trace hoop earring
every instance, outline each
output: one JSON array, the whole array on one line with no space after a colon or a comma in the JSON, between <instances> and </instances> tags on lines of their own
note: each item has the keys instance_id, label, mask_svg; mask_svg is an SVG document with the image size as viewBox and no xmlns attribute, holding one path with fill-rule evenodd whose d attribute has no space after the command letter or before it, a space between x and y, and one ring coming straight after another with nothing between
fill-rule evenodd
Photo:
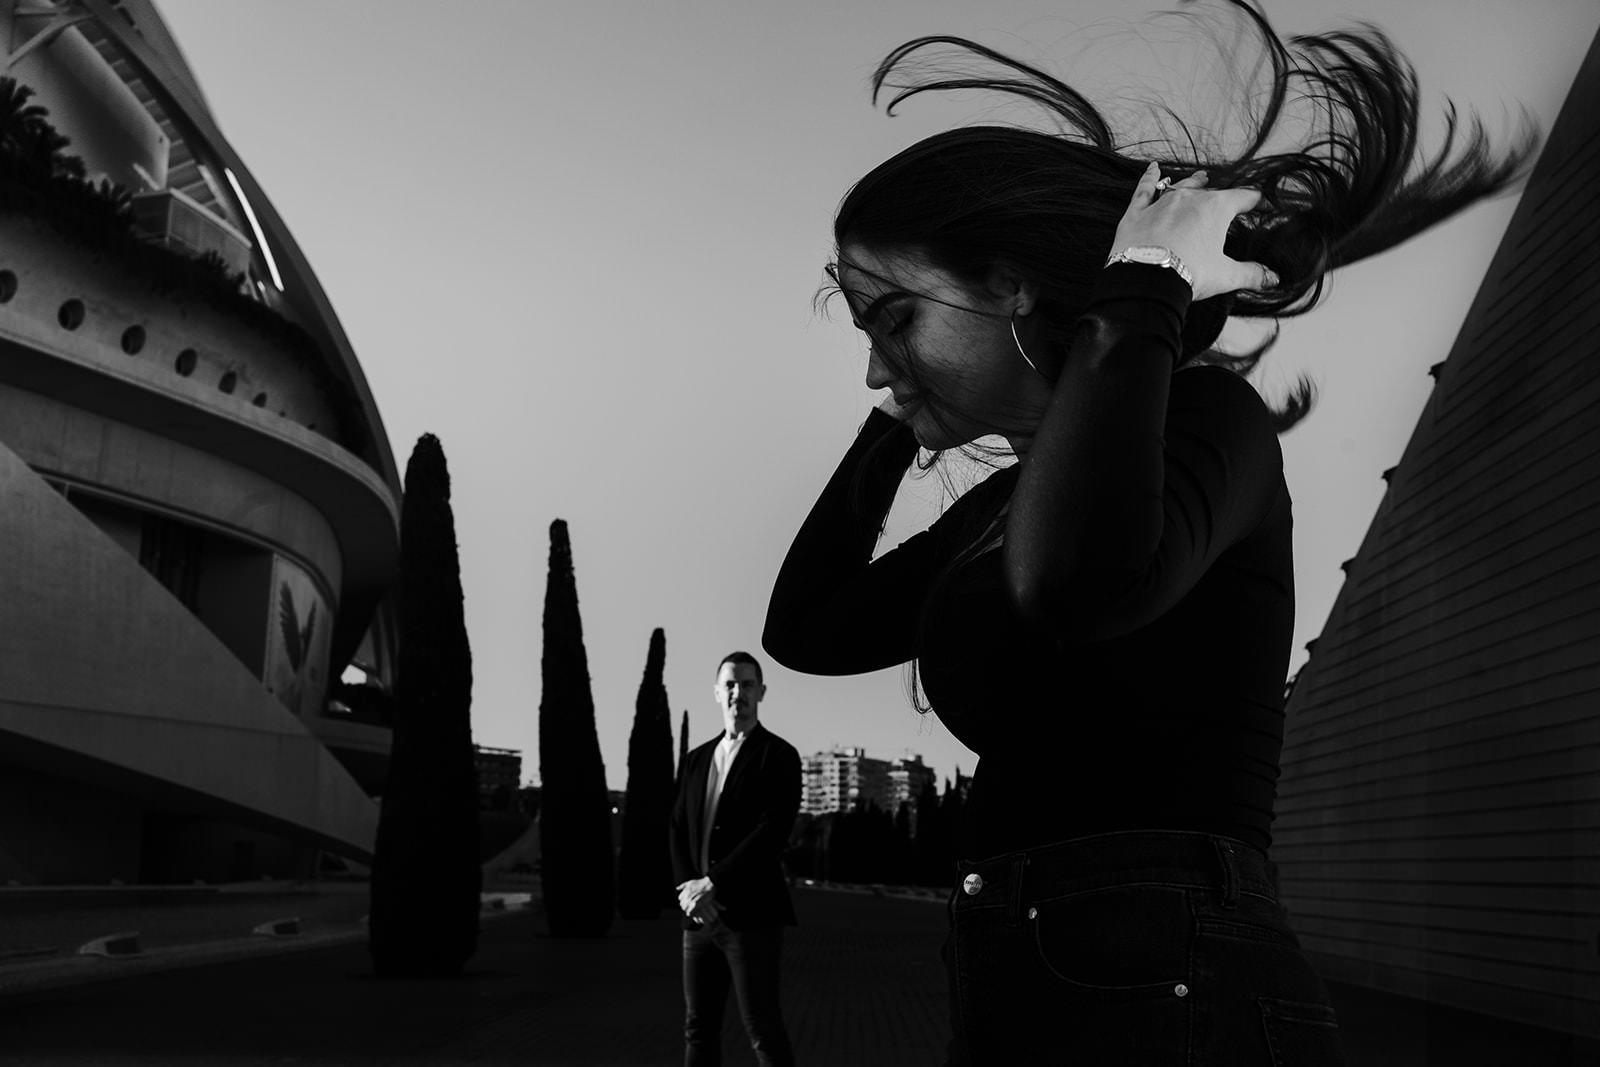
<instances>
[{"instance_id":1,"label":"hoop earring","mask_svg":"<svg viewBox=\"0 0 1600 1067\"><path fill-rule=\"evenodd\" d=\"M1014 312L1009 321L1014 344L1022 358L1033 371L1041 377L1045 377L1037 366L1024 350L1016 329L1015 313Z\"/></svg>"}]
</instances>

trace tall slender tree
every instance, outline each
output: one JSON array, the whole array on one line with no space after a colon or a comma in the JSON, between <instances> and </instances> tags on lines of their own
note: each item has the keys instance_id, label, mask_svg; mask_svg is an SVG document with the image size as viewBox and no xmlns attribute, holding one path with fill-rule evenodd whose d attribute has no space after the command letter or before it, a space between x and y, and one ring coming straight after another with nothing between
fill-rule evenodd
<instances>
[{"instance_id":1,"label":"tall slender tree","mask_svg":"<svg viewBox=\"0 0 1600 1067\"><path fill-rule=\"evenodd\" d=\"M610 929L614 912L614 862L611 833L610 802L599 745L567 523L558 518L550 527L549 571L543 614L542 692L539 713L540 767L542 790L540 822L542 887L549 930L556 937L599 937Z\"/></svg>"},{"instance_id":2,"label":"tall slender tree","mask_svg":"<svg viewBox=\"0 0 1600 1067\"><path fill-rule=\"evenodd\" d=\"M651 636L645 669L636 700L636 711L629 744L629 759L618 873L618 910L623 918L655 919L672 895L673 887L668 837L671 806L675 795L670 709L664 682L665 642L664 631L657 627Z\"/></svg>"},{"instance_id":3,"label":"tall slender tree","mask_svg":"<svg viewBox=\"0 0 1600 1067\"><path fill-rule=\"evenodd\" d=\"M950 849L936 782L930 778L920 790L915 807L915 830L912 844L915 872L914 878L920 885L947 886L953 865L954 856Z\"/></svg>"},{"instance_id":4,"label":"tall slender tree","mask_svg":"<svg viewBox=\"0 0 1600 1067\"><path fill-rule=\"evenodd\" d=\"M912 883L911 805L910 801L902 801L897 807L893 820L892 839L886 873L884 880L896 884L904 885Z\"/></svg>"},{"instance_id":5,"label":"tall slender tree","mask_svg":"<svg viewBox=\"0 0 1600 1067\"><path fill-rule=\"evenodd\" d=\"M476 951L482 879L478 850L478 792L470 720L472 674L447 467L438 438L426 433L418 441L407 465L402 506L398 618L400 634L389 768L380 815L370 891L369 950L376 974L398 977L437 977L457 974Z\"/></svg>"},{"instance_id":6,"label":"tall slender tree","mask_svg":"<svg viewBox=\"0 0 1600 1067\"><path fill-rule=\"evenodd\" d=\"M689 712L686 708L682 714L680 729L680 736L676 778L681 779L689 748Z\"/></svg>"}]
</instances>

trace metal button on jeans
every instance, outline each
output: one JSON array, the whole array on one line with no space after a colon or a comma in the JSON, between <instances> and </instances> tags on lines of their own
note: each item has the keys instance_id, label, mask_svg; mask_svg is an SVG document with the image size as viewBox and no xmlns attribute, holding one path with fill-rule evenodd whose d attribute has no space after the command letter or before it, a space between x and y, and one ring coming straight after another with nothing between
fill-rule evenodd
<instances>
[{"instance_id":1,"label":"metal button on jeans","mask_svg":"<svg viewBox=\"0 0 1600 1067\"><path fill-rule=\"evenodd\" d=\"M1175 985L1173 992L1178 997L1186 997L1189 991L1188 988L1185 984L1180 983Z\"/></svg>"},{"instance_id":2,"label":"metal button on jeans","mask_svg":"<svg viewBox=\"0 0 1600 1067\"><path fill-rule=\"evenodd\" d=\"M971 873L965 877L962 886L965 893L969 895L976 895L982 890L984 882L981 876L976 873Z\"/></svg>"}]
</instances>

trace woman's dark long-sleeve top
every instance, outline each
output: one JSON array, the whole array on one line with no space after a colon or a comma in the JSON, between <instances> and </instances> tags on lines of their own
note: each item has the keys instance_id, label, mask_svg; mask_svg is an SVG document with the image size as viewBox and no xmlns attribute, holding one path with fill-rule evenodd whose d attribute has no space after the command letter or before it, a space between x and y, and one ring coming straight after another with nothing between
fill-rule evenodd
<instances>
[{"instance_id":1,"label":"woman's dark long-sleeve top","mask_svg":"<svg viewBox=\"0 0 1600 1067\"><path fill-rule=\"evenodd\" d=\"M996 473L961 497L928 529L872 559L892 499L917 450L909 428L874 410L797 535L772 590L763 644L775 660L802 672L832 675L862 673L918 659L923 690L934 711L957 738L979 755L961 848L969 859L1116 829L1189 829L1225 834L1267 849L1282 737L1282 702L1294 613L1290 503L1270 414L1252 386L1225 369L1202 366L1172 372L1190 289L1169 270L1131 263L1106 269L1078 329L1049 412L1023 463ZM945 574L985 516L1005 505L1003 543Z\"/></svg>"}]
</instances>

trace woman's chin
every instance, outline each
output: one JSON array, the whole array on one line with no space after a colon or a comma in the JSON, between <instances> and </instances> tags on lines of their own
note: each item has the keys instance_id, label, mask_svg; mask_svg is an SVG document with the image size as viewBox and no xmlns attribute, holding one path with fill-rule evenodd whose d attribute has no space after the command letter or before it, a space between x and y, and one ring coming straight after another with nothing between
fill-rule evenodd
<instances>
[{"instance_id":1,"label":"woman's chin","mask_svg":"<svg viewBox=\"0 0 1600 1067\"><path fill-rule=\"evenodd\" d=\"M954 435L947 428L929 420L921 418L912 418L908 423L919 446L928 451L941 451L959 447L975 438Z\"/></svg>"},{"instance_id":2,"label":"woman's chin","mask_svg":"<svg viewBox=\"0 0 1600 1067\"><path fill-rule=\"evenodd\" d=\"M908 414L904 420L911 430L919 446L927 451L938 451L954 447L962 442L952 440L951 433L936 420L929 416L925 408L919 405Z\"/></svg>"}]
</instances>

